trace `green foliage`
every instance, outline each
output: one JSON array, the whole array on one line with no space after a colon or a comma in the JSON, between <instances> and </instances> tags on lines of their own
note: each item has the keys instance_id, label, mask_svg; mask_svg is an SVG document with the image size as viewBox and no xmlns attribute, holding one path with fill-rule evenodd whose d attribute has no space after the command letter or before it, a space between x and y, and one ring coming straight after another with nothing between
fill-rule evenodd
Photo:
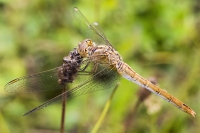
<instances>
[{"instance_id":1,"label":"green foliage","mask_svg":"<svg viewBox=\"0 0 200 133\"><path fill-rule=\"evenodd\" d=\"M33 0L31 1L21 0L15 1L1 1L0 4L0 106L0 132L6 133L13 132L17 133L26 132L46 132L55 131L59 132L61 112L61 104L56 104L24 117L22 115L31 109L39 105L43 102L62 92L49 92L34 94L9 94L4 91L4 85L9 81L17 77L28 75L60 66L62 63L62 58L77 46L78 42L83 39L79 29L73 25L72 10L74 6L78 7L90 22L98 21L106 36L127 63L139 74L147 78L153 76L157 78L159 86L175 96L188 105L197 113L197 118L193 118L155 95L151 95L146 101L137 108L131 126L128 127L128 132L143 133L170 133L168 132L181 133L198 132L200 105L199 107L200 87L199 83L200 77L200 42L199 38L200 34L199 26L200 4L198 0L193 1L185 0L182 1L178 0L127 0L122 1L118 0L103 1L66 1L62 0L58 1L52 0L47 1L41 0ZM111 96L112 89L77 97L71 100L67 101L66 114L66 132L91 132L100 115L107 100ZM137 100L137 96L138 86L128 81L122 79L120 85L116 91L107 114L99 129L98 133L125 132L124 125L127 115L133 108Z\"/></svg>"}]
</instances>

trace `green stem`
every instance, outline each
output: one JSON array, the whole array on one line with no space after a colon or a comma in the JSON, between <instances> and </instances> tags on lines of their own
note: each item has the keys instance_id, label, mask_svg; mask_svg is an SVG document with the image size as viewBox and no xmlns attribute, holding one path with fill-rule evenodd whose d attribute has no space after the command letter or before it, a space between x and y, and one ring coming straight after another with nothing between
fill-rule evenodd
<instances>
[{"instance_id":1,"label":"green stem","mask_svg":"<svg viewBox=\"0 0 200 133\"><path fill-rule=\"evenodd\" d=\"M105 116L107 113L111 103L111 101L113 97L115 92L119 85L119 83L117 83L111 94L109 99L106 104L102 112L100 117L94 127L92 131L90 132L92 133L96 133L101 125L105 117Z\"/></svg>"}]
</instances>

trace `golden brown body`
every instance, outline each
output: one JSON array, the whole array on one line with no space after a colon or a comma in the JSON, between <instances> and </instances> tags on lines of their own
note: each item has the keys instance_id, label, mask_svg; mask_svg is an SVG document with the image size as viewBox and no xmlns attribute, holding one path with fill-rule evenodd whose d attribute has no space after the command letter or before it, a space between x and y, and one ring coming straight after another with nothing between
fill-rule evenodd
<instances>
[{"instance_id":1,"label":"golden brown body","mask_svg":"<svg viewBox=\"0 0 200 133\"><path fill-rule=\"evenodd\" d=\"M97 46L89 39L87 39L80 43L79 44L78 49L80 49L80 55L81 55L88 58L95 63L106 64L116 69L117 72L123 77L139 85L140 86L145 88L154 93L158 95L164 99L171 103L183 111L193 116L194 118L196 113L188 106L181 101L152 83L146 79L141 76L137 73L127 64L123 62L121 57L118 53L112 46L108 45L101 45Z\"/></svg>"}]
</instances>

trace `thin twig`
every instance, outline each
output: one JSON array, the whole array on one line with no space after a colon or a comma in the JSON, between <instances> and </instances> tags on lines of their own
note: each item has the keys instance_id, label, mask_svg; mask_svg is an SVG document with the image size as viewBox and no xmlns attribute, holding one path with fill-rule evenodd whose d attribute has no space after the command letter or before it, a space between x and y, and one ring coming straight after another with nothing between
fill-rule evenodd
<instances>
[{"instance_id":1,"label":"thin twig","mask_svg":"<svg viewBox=\"0 0 200 133\"><path fill-rule=\"evenodd\" d=\"M62 100L62 111L61 120L61 124L60 133L64 133L65 125L64 127L65 123L65 116L66 102L66 94L64 94ZM65 92L67 89L67 87L66 84L62 92Z\"/></svg>"}]
</instances>

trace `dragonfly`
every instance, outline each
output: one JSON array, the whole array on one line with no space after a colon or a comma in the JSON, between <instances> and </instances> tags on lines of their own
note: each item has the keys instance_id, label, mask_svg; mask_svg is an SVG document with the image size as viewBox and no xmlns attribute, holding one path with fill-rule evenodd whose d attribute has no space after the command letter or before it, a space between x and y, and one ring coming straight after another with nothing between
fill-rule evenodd
<instances>
[{"instance_id":1,"label":"dragonfly","mask_svg":"<svg viewBox=\"0 0 200 133\"><path fill-rule=\"evenodd\" d=\"M62 93L24 114L26 115L46 107L54 103L61 102L63 97L69 99L81 95L105 89L113 88L122 77L130 81L135 83L140 86L161 97L167 101L174 105L183 111L195 117L195 112L191 108L181 101L141 76L137 73L127 64L123 60L119 53L115 50L114 46L110 43L104 34L97 22L93 24L90 23L77 7L73 7L73 11L77 24L80 28L81 32L88 38L78 43L78 46L74 50L70 52L68 56L63 58L63 65L59 67L39 73L15 79L6 84L5 89L8 92L20 92L24 93L45 91L63 89L67 85L69 85L71 89Z\"/></svg>"}]
</instances>

